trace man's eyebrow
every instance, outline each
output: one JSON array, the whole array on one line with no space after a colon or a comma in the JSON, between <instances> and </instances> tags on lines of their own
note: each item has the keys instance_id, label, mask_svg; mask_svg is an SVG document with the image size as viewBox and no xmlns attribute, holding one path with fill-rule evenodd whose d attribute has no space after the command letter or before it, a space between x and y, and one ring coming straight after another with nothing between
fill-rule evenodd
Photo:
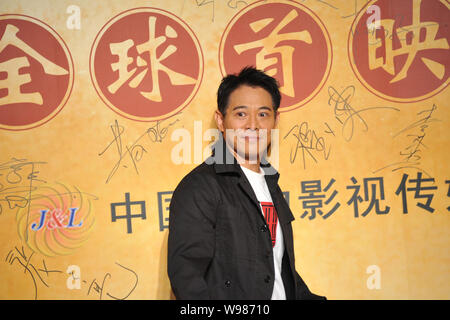
<instances>
[{"instance_id":1,"label":"man's eyebrow","mask_svg":"<svg viewBox=\"0 0 450 320\"><path fill-rule=\"evenodd\" d=\"M232 108L232 111L239 109L248 109L248 107L247 106L239 105L241 106L236 106Z\"/></svg>"},{"instance_id":2,"label":"man's eyebrow","mask_svg":"<svg viewBox=\"0 0 450 320\"><path fill-rule=\"evenodd\" d=\"M242 105L238 105L240 106L236 106L232 108L232 111L239 109L248 109L248 106ZM273 111L273 108L266 106L261 106L263 107L259 107L258 110L266 110Z\"/></svg>"}]
</instances>

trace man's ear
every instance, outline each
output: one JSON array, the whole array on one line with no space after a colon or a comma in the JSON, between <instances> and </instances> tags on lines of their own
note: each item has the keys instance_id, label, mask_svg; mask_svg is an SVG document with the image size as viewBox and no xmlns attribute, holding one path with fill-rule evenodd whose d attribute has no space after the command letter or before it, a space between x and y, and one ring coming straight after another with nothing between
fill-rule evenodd
<instances>
[{"instance_id":1,"label":"man's ear","mask_svg":"<svg viewBox=\"0 0 450 320\"><path fill-rule=\"evenodd\" d=\"M224 117L220 111L218 110L216 110L214 115L217 127L223 134L224 130L224 126L223 121L224 123Z\"/></svg>"}]
</instances>

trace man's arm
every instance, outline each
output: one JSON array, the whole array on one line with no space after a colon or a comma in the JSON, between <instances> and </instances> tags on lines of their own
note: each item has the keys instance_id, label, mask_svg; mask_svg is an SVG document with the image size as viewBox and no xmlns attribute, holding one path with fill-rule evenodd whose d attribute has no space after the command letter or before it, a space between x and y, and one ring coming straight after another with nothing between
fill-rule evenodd
<instances>
[{"instance_id":1,"label":"man's arm","mask_svg":"<svg viewBox=\"0 0 450 320\"><path fill-rule=\"evenodd\" d=\"M201 178L193 176L182 180L174 192L172 198L170 205L168 251L168 273L173 291L177 299L210 299L209 293L205 279L205 275L208 267L214 254L215 240L215 218L216 204L214 195L206 183L202 183Z\"/></svg>"}]
</instances>

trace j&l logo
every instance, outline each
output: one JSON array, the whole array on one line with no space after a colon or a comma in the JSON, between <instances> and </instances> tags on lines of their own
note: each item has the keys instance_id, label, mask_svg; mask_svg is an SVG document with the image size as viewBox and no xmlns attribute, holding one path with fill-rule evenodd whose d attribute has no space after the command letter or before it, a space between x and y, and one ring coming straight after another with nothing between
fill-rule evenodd
<instances>
[{"instance_id":1,"label":"j&l logo","mask_svg":"<svg viewBox=\"0 0 450 320\"><path fill-rule=\"evenodd\" d=\"M71 254L76 249L80 247L89 237L93 229L95 222L95 217L92 211L91 202L97 198L90 194L82 192L75 187L73 191L60 183L54 186L40 186L34 191L30 200L30 206L19 208L16 215L19 235L23 242L27 244L34 252L38 252L47 256L54 256Z\"/></svg>"},{"instance_id":2,"label":"j&l logo","mask_svg":"<svg viewBox=\"0 0 450 320\"><path fill-rule=\"evenodd\" d=\"M145 121L153 121L165 119L177 113L187 106L195 95L201 83L203 72L203 57L199 43L193 32L181 19L170 13L163 10L151 8L137 8L122 13L110 20L101 30L96 38L91 51L90 64L91 77L95 88L102 100L113 110L123 116L134 120Z\"/></svg>"},{"instance_id":3,"label":"j&l logo","mask_svg":"<svg viewBox=\"0 0 450 320\"><path fill-rule=\"evenodd\" d=\"M63 228L78 228L82 226L82 221L75 225L74 223L76 212L79 208L69 208L70 213L64 213L61 209L45 210L40 210L41 215L38 223L34 223L30 226L32 230L37 231L41 229L45 225L48 229ZM45 218L48 216L48 219Z\"/></svg>"},{"instance_id":4,"label":"j&l logo","mask_svg":"<svg viewBox=\"0 0 450 320\"><path fill-rule=\"evenodd\" d=\"M268 3L264 1L259 1L246 7L231 20L222 37L219 52L219 60L222 74L235 73L245 66L253 65L279 80L282 97L280 111L289 111L297 108L307 103L321 90L329 74L332 58L331 44L328 33L320 19L310 10L304 6L293 1L278 1L274 3Z\"/></svg>"},{"instance_id":5,"label":"j&l logo","mask_svg":"<svg viewBox=\"0 0 450 320\"><path fill-rule=\"evenodd\" d=\"M21 15L0 15L0 74L4 74L0 78L0 129L19 130L29 129L41 125L54 117L64 106L68 99L72 89L74 77L73 64L69 50L61 38L51 27L36 19Z\"/></svg>"}]
</instances>

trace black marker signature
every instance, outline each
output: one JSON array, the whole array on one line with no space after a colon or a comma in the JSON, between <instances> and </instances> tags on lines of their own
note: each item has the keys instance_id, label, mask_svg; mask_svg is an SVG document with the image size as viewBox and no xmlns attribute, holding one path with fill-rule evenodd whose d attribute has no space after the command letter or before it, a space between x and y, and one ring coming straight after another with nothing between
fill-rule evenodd
<instances>
[{"instance_id":1,"label":"black marker signature","mask_svg":"<svg viewBox=\"0 0 450 320\"><path fill-rule=\"evenodd\" d=\"M129 146L122 143L122 136L125 130L125 128L119 124L117 120L110 127L114 139L109 143L103 151L97 155L101 156L114 145L115 145L119 159L117 161L110 172L106 181L107 184L119 168L124 158L129 157L137 174L139 175L139 171L136 163L139 162L147 151L142 143L145 141L141 140L146 136L149 138L150 142L157 142L161 143L168 133L168 128L174 125L180 119L176 119L175 121L169 123L165 126L161 126L161 121L157 121L156 124L149 128ZM127 166L122 164L123 167L127 168Z\"/></svg>"},{"instance_id":2,"label":"black marker signature","mask_svg":"<svg viewBox=\"0 0 450 320\"><path fill-rule=\"evenodd\" d=\"M63 273L59 270L49 270L44 259L42 259L42 268L37 269L32 261L31 261L34 255L34 251L28 256L25 251L23 245L20 250L15 246L14 250L10 250L6 256L5 262L12 266L16 261L23 269L23 274L28 274L30 277L33 284L34 290L34 299L37 300L38 296L38 283L40 283L48 287L49 287L48 283L44 279L42 273L46 275L47 279L51 273Z\"/></svg>"},{"instance_id":3,"label":"black marker signature","mask_svg":"<svg viewBox=\"0 0 450 320\"><path fill-rule=\"evenodd\" d=\"M105 284L108 280L112 280L112 276L109 272L104 275L102 280L101 281L101 285L95 278L91 281L87 294L88 296L91 292L91 290L93 290L99 294L99 299L102 300L103 294L103 292L105 288ZM134 283L131 285L131 289L122 297L118 297L114 296L108 292L106 292L106 295L113 299L118 300L124 300L128 298L138 285L138 276L136 272L131 269L124 266L116 262L116 266L117 265L126 271L132 274L135 279ZM85 282L87 281L82 281Z\"/></svg>"},{"instance_id":4,"label":"black marker signature","mask_svg":"<svg viewBox=\"0 0 450 320\"><path fill-rule=\"evenodd\" d=\"M392 168L392 172L402 169L411 169L418 170L425 173L429 177L431 178L430 174L420 167L422 158L422 151L428 147L423 143L428 129L433 122L440 122L441 120L431 117L437 108L436 104L433 104L432 108L423 110L417 113L420 119L400 130L393 135L393 139L406 134L410 141L409 145L403 149L398 153L401 157L400 161L392 163L374 171L373 173L389 168Z\"/></svg>"},{"instance_id":5,"label":"black marker signature","mask_svg":"<svg viewBox=\"0 0 450 320\"><path fill-rule=\"evenodd\" d=\"M214 22L215 20L215 9L216 5L215 0L195 0L195 4L196 4L198 8L208 5L212 6L211 7L211 21ZM245 1L241 0L228 0L227 3L227 7L231 8L232 9L236 9L236 10L244 7L248 5L249 4ZM184 10L186 0L183 0L182 6L180 11L180 15L182 15Z\"/></svg>"},{"instance_id":6,"label":"black marker signature","mask_svg":"<svg viewBox=\"0 0 450 320\"><path fill-rule=\"evenodd\" d=\"M230 8L234 9L238 9L238 5L241 4L242 4L242 7L244 7L248 5L246 1L240 0L230 0L227 2L227 6ZM234 6L233 4L234 1Z\"/></svg>"},{"instance_id":7,"label":"black marker signature","mask_svg":"<svg viewBox=\"0 0 450 320\"><path fill-rule=\"evenodd\" d=\"M46 186L47 182L37 175L41 172L38 169L39 165L45 164L48 162L38 161L30 161L26 159L16 158L12 157L11 160L0 163L0 216L3 212L4 202L10 210L25 208L27 212L26 224L28 225L28 221L30 213L31 204L33 200L41 199L51 196L72 195L73 198L85 196L91 197L95 200L99 199L95 195L84 192L75 187L76 191L71 191L61 184L56 183L64 187L65 192L59 192L52 188ZM25 232L25 242L28 238L28 227ZM49 189L45 193L43 189Z\"/></svg>"},{"instance_id":8,"label":"black marker signature","mask_svg":"<svg viewBox=\"0 0 450 320\"><path fill-rule=\"evenodd\" d=\"M288 136L292 136L296 138L296 143L295 147L291 147L290 154L290 162L293 163L295 162L297 155L299 149L301 149L303 164L304 169L306 169L306 159L308 156L317 163L318 162L316 158L317 153L322 156L326 160L328 160L331 150L329 146L327 151L325 138L322 136L318 136L315 130L311 130L309 127L308 122L304 122L299 125L297 124L292 127L284 137L285 140ZM326 133L332 133L334 136L334 133L331 128L327 125L331 132L326 131Z\"/></svg>"},{"instance_id":9,"label":"black marker signature","mask_svg":"<svg viewBox=\"0 0 450 320\"><path fill-rule=\"evenodd\" d=\"M30 200L32 197L32 193L36 188L35 182L47 183L45 180L39 179L37 175L39 172L37 169L38 165L47 163L40 161L29 161L26 159L22 159L12 158L11 160L0 164L0 175L5 177L4 183L0 183L0 196L5 195L4 199L0 199L0 201L6 201L11 209L16 207L23 208L27 207L27 212L26 225L28 225L30 212ZM28 241L28 227L25 233L25 241ZM2 212L2 206L0 202L0 215ZM16 194L25 193L24 197ZM24 178L25 175L27 177L28 183ZM25 174L26 168L28 175ZM11 193L15 193L15 195L11 195Z\"/></svg>"},{"instance_id":10,"label":"black marker signature","mask_svg":"<svg viewBox=\"0 0 450 320\"><path fill-rule=\"evenodd\" d=\"M346 141L350 141L354 134L356 123L360 123L363 127L363 131L368 131L368 127L367 123L363 118L361 114L364 112L369 111L385 109L388 110L400 111L399 109L392 107L372 107L364 108L359 110L355 110L350 103L355 93L355 87L351 85L347 87L341 92L338 92L334 87L330 86L328 88L328 92L329 96L328 105L332 106L333 104L335 117L342 125L342 135Z\"/></svg>"}]
</instances>

